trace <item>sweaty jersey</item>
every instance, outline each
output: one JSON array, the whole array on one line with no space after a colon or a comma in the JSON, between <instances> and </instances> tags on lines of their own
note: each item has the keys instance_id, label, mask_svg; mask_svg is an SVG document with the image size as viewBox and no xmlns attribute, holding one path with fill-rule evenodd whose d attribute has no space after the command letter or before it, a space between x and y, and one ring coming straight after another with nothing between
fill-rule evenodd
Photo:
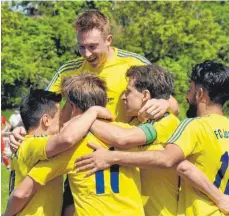
<instances>
[{"instance_id":1,"label":"sweaty jersey","mask_svg":"<svg viewBox=\"0 0 229 216\"><path fill-rule=\"evenodd\" d=\"M169 143L173 143L179 146L183 152L186 159L190 161L200 169L216 187L226 194L229 194L229 153L229 121L226 117L216 114L213 114L195 118L190 118L183 120L175 132L168 141ZM195 189L187 182L181 179L181 190L179 194L178 215L196 216L223 215L212 201L205 195Z\"/></svg>"},{"instance_id":2,"label":"sweaty jersey","mask_svg":"<svg viewBox=\"0 0 229 216\"><path fill-rule=\"evenodd\" d=\"M50 136L45 136L35 137L31 135L27 135L24 139L18 150L14 155L11 162L11 175L9 189L10 187L10 192L21 183L33 167L41 160L47 160L46 151L46 145ZM18 215L22 216L26 215L47 216L45 215L54 216L60 216L61 213L62 203L63 202L62 197L63 190L62 189L62 179L63 178L59 177L48 183L45 187L43 187L33 196L31 200L26 206Z\"/></svg>"},{"instance_id":3,"label":"sweaty jersey","mask_svg":"<svg viewBox=\"0 0 229 216\"><path fill-rule=\"evenodd\" d=\"M141 182L142 194L144 202L144 208L146 216L172 216L176 215L177 211L178 182L178 177L174 169L168 169L156 168L155 167L148 169L140 169L141 178ZM168 139L176 129L180 122L178 118L172 114L168 114L168 115L164 117L160 120L154 123L154 127L157 133L157 139L150 145L144 147L140 149L145 151L154 150L162 150L165 144Z\"/></svg>"},{"instance_id":4,"label":"sweaty jersey","mask_svg":"<svg viewBox=\"0 0 229 216\"><path fill-rule=\"evenodd\" d=\"M39 163L30 171L29 176L42 185L46 185L51 180L63 174L68 174L68 177L74 201L75 209L75 215L80 216L118 216L116 215L125 216L131 216L135 215L140 216L144 215L143 205L142 205L140 189L140 178L139 173L136 168L124 167L116 165L111 166L111 168L107 170L97 172L91 176L86 178L84 177L87 172L82 172L76 173L74 166L75 160L79 157L93 152L93 150L87 146L89 140L107 148L109 148L91 134L89 134L82 140L79 143L63 153L56 156L48 161L43 161Z\"/></svg>"},{"instance_id":5,"label":"sweaty jersey","mask_svg":"<svg viewBox=\"0 0 229 216\"><path fill-rule=\"evenodd\" d=\"M111 111L113 115L117 117L116 121L127 121L127 118L124 112L124 106L121 100L121 95L126 88L127 87L126 72L131 66L135 66L151 64L146 58L134 53L129 52L115 48L113 48L115 52L113 57L107 60L105 64L97 68L91 67L82 57L68 62L63 65L54 76L52 80L48 86L46 90L47 90L59 93L61 92L61 82L63 78L68 77L82 73L88 72L96 74L101 78L105 80L108 89L107 93L108 99L107 108Z\"/></svg>"}]
</instances>

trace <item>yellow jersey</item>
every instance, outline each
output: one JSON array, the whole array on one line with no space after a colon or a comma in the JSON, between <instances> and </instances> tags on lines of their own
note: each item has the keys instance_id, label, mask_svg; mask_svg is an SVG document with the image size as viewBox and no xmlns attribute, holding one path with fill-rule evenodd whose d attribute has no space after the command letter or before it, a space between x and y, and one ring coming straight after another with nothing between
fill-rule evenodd
<instances>
[{"instance_id":1,"label":"yellow jersey","mask_svg":"<svg viewBox=\"0 0 229 216\"><path fill-rule=\"evenodd\" d=\"M229 194L229 155L229 121L226 117L216 114L212 114L201 117L184 119L175 132L168 141L170 143L174 143L180 147L184 154L185 158L191 162L201 170L216 187L226 194ZM178 211L178 215L198 216L223 215L212 201L208 197L192 187L190 184L181 179L181 190L179 194Z\"/></svg>"},{"instance_id":2,"label":"yellow jersey","mask_svg":"<svg viewBox=\"0 0 229 216\"><path fill-rule=\"evenodd\" d=\"M50 136L45 136L35 137L31 135L26 135L18 150L13 156L11 163L11 176L9 188L12 193L14 186L17 187L24 179L33 167L41 160L47 160L46 151L46 145ZM35 194L30 201L26 206L18 215L23 216L37 215L38 216L46 215L53 216L60 216L61 212L63 199L62 197L63 191L62 187L63 181L60 176L49 183Z\"/></svg>"},{"instance_id":3,"label":"yellow jersey","mask_svg":"<svg viewBox=\"0 0 229 216\"><path fill-rule=\"evenodd\" d=\"M70 149L61 154L58 155L48 161L42 161L35 166L29 173L28 175L41 185L46 185L51 180L61 175L68 173L68 177L72 194L73 196L75 208L75 215L80 216L115 216L119 215L124 216L144 216L144 211L141 199L141 190L139 173L136 168L124 167L116 165L111 166L111 168L107 170L97 172L92 176L85 178L87 171L76 173L74 167L74 163L77 158L83 155L88 154L94 151L86 145L90 141L99 144L108 149L106 145L101 142L91 134L89 134L81 141ZM114 148L110 148L112 151Z\"/></svg>"},{"instance_id":4,"label":"yellow jersey","mask_svg":"<svg viewBox=\"0 0 229 216\"><path fill-rule=\"evenodd\" d=\"M174 169L169 169L151 168L149 169L140 169L141 183L141 188L142 198L144 206L145 216L172 216L176 215L177 211L178 184L178 177ZM134 148L128 149L128 151L140 151L159 150L163 150L166 142L176 129L180 122L178 118L172 114L167 113L159 120L154 122L153 126L157 133L157 137L155 141L149 145L145 145ZM117 122L119 123L114 124L121 127L130 127L134 126L141 124L136 117L129 124ZM118 150L122 151L121 149Z\"/></svg>"},{"instance_id":5,"label":"yellow jersey","mask_svg":"<svg viewBox=\"0 0 229 216\"><path fill-rule=\"evenodd\" d=\"M146 58L134 53L128 52L117 48L113 48L114 50L114 56L107 60L105 64L97 68L94 68L89 65L87 61L84 61L82 57L68 62L63 65L54 76L50 83L46 89L46 90L53 91L59 93L61 92L61 82L63 78L68 77L82 73L88 72L97 74L101 78L105 80L108 89L107 93L108 99L107 107L117 119L115 120L119 121L126 122L128 118L126 116L124 112L124 105L121 99L121 95L126 88L127 87L126 72L131 66L135 66L151 64Z\"/></svg>"},{"instance_id":6,"label":"yellow jersey","mask_svg":"<svg viewBox=\"0 0 229 216\"><path fill-rule=\"evenodd\" d=\"M149 169L140 169L141 181L141 187L144 206L145 214L147 216L172 216L176 215L177 211L178 182L178 177L174 169L151 168ZM162 150L165 144L168 139L176 129L180 122L178 118L172 114L168 114L168 115L162 118L161 120L157 121L153 125L157 133L157 139L150 145L140 148L141 151L158 150Z\"/></svg>"}]
</instances>

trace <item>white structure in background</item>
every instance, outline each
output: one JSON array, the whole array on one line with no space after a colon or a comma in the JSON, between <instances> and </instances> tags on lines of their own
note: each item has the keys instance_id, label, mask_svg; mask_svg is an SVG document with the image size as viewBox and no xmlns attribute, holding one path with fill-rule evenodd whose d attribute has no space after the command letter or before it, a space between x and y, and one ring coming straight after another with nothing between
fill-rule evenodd
<instances>
[{"instance_id":1,"label":"white structure in background","mask_svg":"<svg viewBox=\"0 0 229 216\"><path fill-rule=\"evenodd\" d=\"M10 116L9 121L10 125L14 128L18 126L19 124L20 122L21 124L21 116L19 110L14 110L14 113Z\"/></svg>"}]
</instances>

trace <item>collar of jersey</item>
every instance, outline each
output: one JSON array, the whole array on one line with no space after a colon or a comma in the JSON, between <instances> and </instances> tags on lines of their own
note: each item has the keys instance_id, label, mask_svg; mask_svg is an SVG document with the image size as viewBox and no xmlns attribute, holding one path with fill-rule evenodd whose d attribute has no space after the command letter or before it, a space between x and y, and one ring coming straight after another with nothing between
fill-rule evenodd
<instances>
[{"instance_id":1,"label":"collar of jersey","mask_svg":"<svg viewBox=\"0 0 229 216\"><path fill-rule=\"evenodd\" d=\"M108 67L114 64L116 64L117 55L118 51L118 48L114 47L110 47L113 49L114 49L114 56L106 61L107 62L99 67L95 68L92 67L85 61L87 65L90 70L90 71L97 72L97 71L101 71L101 69Z\"/></svg>"}]
</instances>

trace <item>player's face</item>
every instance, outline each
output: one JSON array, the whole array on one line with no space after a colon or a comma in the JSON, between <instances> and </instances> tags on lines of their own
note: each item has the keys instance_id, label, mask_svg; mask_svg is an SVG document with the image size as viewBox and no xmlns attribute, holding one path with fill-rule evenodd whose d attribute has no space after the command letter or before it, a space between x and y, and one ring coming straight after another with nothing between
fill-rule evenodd
<instances>
[{"instance_id":1,"label":"player's face","mask_svg":"<svg viewBox=\"0 0 229 216\"><path fill-rule=\"evenodd\" d=\"M91 66L95 68L100 66L104 64L107 60L109 52L109 48L111 44L112 37L110 35L105 38L104 37L101 31L97 29L92 29L94 30L78 32L77 37L79 47L79 51L81 55L89 64Z\"/></svg>"},{"instance_id":2,"label":"player's face","mask_svg":"<svg viewBox=\"0 0 229 216\"><path fill-rule=\"evenodd\" d=\"M55 134L59 132L60 124L60 113L61 109L60 104L57 104L57 112L56 112L54 117L52 118L50 118L50 125L48 130L50 135L51 135Z\"/></svg>"},{"instance_id":3,"label":"player's face","mask_svg":"<svg viewBox=\"0 0 229 216\"><path fill-rule=\"evenodd\" d=\"M187 100L189 104L189 108L186 113L186 115L188 118L192 118L197 116L197 108L196 93L197 95L196 90L195 84L193 81L190 83L190 87L188 93Z\"/></svg>"},{"instance_id":4,"label":"player's face","mask_svg":"<svg viewBox=\"0 0 229 216\"><path fill-rule=\"evenodd\" d=\"M126 90L122 97L122 98L124 102L126 115L131 116L137 116L138 114L138 112L141 108L143 104L143 94L136 89L134 85L134 81L130 79Z\"/></svg>"}]
</instances>

